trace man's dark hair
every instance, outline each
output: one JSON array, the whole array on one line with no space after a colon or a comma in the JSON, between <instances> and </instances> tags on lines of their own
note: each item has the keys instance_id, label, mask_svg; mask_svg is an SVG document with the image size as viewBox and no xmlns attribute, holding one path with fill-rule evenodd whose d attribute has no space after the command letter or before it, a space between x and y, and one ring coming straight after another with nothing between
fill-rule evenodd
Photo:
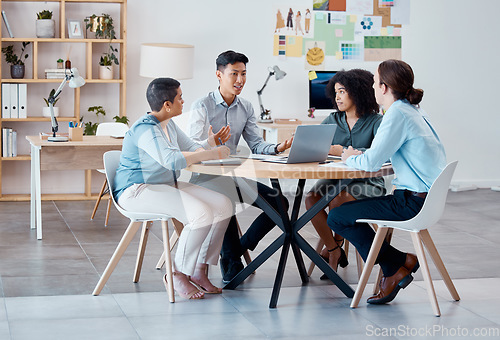
<instances>
[{"instance_id":1,"label":"man's dark hair","mask_svg":"<svg viewBox=\"0 0 500 340\"><path fill-rule=\"evenodd\" d=\"M242 62L246 65L247 64L249 60L248 59L244 54L230 50L225 52L224 52L219 55L216 60L216 66L217 70L222 71L223 71L228 64L233 64L238 62Z\"/></svg>"},{"instance_id":2,"label":"man's dark hair","mask_svg":"<svg viewBox=\"0 0 500 340\"><path fill-rule=\"evenodd\" d=\"M166 101L173 102L177 94L177 90L181 84L177 80L170 78L156 78L148 86L146 94L147 100L150 106L151 110L156 112L160 111Z\"/></svg>"},{"instance_id":3,"label":"man's dark hair","mask_svg":"<svg viewBox=\"0 0 500 340\"><path fill-rule=\"evenodd\" d=\"M354 104L359 118L360 117L366 114L376 114L379 110L379 106L376 101L373 88L373 84L374 82L372 73L368 71L360 69L353 69L348 71L343 70L336 73L329 81L326 88L326 95L332 100L333 108L339 110L336 103L335 84L337 83L343 85Z\"/></svg>"}]
</instances>

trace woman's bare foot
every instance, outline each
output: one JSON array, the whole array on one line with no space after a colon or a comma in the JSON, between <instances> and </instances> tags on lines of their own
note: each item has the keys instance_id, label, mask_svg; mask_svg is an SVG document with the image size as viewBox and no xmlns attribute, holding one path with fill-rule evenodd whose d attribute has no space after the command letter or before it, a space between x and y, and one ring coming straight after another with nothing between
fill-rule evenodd
<instances>
[{"instance_id":1,"label":"woman's bare foot","mask_svg":"<svg viewBox=\"0 0 500 340\"><path fill-rule=\"evenodd\" d=\"M204 293L191 283L187 275L183 273L179 272L173 272L173 278L174 288L177 293L182 297L186 299L204 299Z\"/></svg>"},{"instance_id":2,"label":"woman's bare foot","mask_svg":"<svg viewBox=\"0 0 500 340\"><path fill-rule=\"evenodd\" d=\"M204 264L198 263L195 270L194 274L189 278L191 282L195 284L202 292L210 294L218 294L222 293L222 289L215 286L210 282L207 275L208 269L208 264Z\"/></svg>"}]
</instances>

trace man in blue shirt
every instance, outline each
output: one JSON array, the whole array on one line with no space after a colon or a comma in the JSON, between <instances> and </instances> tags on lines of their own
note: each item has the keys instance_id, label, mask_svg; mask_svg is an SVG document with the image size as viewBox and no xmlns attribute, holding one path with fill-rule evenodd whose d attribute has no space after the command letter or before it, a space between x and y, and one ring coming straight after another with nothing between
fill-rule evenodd
<instances>
[{"instance_id":1,"label":"man in blue shirt","mask_svg":"<svg viewBox=\"0 0 500 340\"><path fill-rule=\"evenodd\" d=\"M396 177L393 183L396 188L393 195L366 199L346 203L330 212L328 218L328 225L332 230L348 239L366 261L375 234L374 230L366 223L357 223L356 219L407 220L413 218L421 209L431 186L446 165L446 158L444 148L436 132L430 123L426 114L418 106L423 96L423 90L413 88L414 75L410 66L401 60L387 60L380 64L374 76L374 86L376 101L387 110L370 148L363 153L350 147L342 153L342 159L348 166L367 171L378 171L387 159L391 160ZM419 267L416 255L404 253L384 242L377 258L383 272L379 293L369 298L367 302L373 304L383 304L392 301L400 289L406 287L413 279L412 272L416 272Z\"/></svg>"},{"instance_id":2,"label":"man in blue shirt","mask_svg":"<svg viewBox=\"0 0 500 340\"><path fill-rule=\"evenodd\" d=\"M262 138L256 122L256 117L251 103L240 96L246 81L246 66L248 59L245 55L232 51L227 51L220 54L216 60L216 75L219 81L219 88L194 102L192 106L188 131L188 135L206 148L210 147L207 141L209 130L217 131L215 140L228 146L232 154L236 153L237 145L242 136L253 154L277 154L283 152L291 146L291 139L277 144L266 143ZM232 217L225 235L221 252L221 270L223 274L223 282L228 283L243 267L240 256L248 249L253 250L261 239L276 225L264 212L257 217L244 235L239 240L236 217ZM234 202L239 202L239 196L237 188L233 180L229 177L200 174L193 174L190 182L224 194ZM276 194L274 189L259 182L249 181L260 195L264 198L277 210ZM252 205L256 198L243 195L243 200Z\"/></svg>"}]
</instances>

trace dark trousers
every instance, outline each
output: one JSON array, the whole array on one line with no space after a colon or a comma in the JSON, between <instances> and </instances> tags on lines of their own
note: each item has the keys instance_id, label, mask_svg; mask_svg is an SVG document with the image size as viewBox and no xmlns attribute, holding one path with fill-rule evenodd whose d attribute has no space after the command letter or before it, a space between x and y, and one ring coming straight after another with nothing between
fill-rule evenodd
<instances>
[{"instance_id":1,"label":"dark trousers","mask_svg":"<svg viewBox=\"0 0 500 340\"><path fill-rule=\"evenodd\" d=\"M235 261L237 262L246 249L254 250L258 243L276 224L268 217L266 213L262 212L252 223L240 240L237 228L236 216L232 216L225 234L221 250L221 256L225 259ZM277 209L278 196L276 192L273 188L259 182L257 184L257 192L275 209ZM288 211L289 204L285 197L285 207ZM248 202L247 198L243 197L244 201ZM258 207L255 203L251 205Z\"/></svg>"},{"instance_id":2,"label":"dark trousers","mask_svg":"<svg viewBox=\"0 0 500 340\"><path fill-rule=\"evenodd\" d=\"M329 213L327 221L328 225L332 230L345 238L354 245L364 260L366 261L369 251L375 236L375 232L367 223L356 223L356 219L365 219L398 220L399 221L411 219L420 211L424 203L424 199L410 194L407 190L395 190L394 194L380 197L369 198L346 203L334 209ZM384 241L376 262L380 264L385 277L394 275L401 266L405 263L407 253L403 253Z\"/></svg>"}]
</instances>

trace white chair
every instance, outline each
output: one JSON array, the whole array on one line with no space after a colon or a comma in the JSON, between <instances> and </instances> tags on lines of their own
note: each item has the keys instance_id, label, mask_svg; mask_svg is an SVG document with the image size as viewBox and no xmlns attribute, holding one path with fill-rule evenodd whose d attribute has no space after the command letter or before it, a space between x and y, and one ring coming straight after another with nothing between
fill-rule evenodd
<instances>
[{"instance_id":1,"label":"white chair","mask_svg":"<svg viewBox=\"0 0 500 340\"><path fill-rule=\"evenodd\" d=\"M384 176L384 182L387 195L393 192L392 181L395 175L390 175L388 176ZM358 275L358 279L360 278L363 268L363 260L359 253L355 249L356 253L356 258ZM324 246L323 240L320 237L316 246L316 252L319 253L321 252ZM350 244L348 240L344 239L343 247L347 257L349 254L349 248ZM307 273L310 277L315 267L315 263L311 260ZM388 235L388 241L390 241L390 235ZM381 271L379 274L381 278Z\"/></svg>"},{"instance_id":2,"label":"white chair","mask_svg":"<svg viewBox=\"0 0 500 340\"><path fill-rule=\"evenodd\" d=\"M96 135L99 136L124 136L129 128L126 124L117 122L105 122L101 123L97 126ZM102 198L106 194L110 192L108 187L106 178L105 178L97 200L94 207L91 217L91 220L93 220L95 216L98 207ZM107 210L105 220L105 226L109 225L108 224L109 216L111 204L111 195L108 199ZM95 169L99 172L104 174L104 169Z\"/></svg>"},{"instance_id":3,"label":"white chair","mask_svg":"<svg viewBox=\"0 0 500 340\"><path fill-rule=\"evenodd\" d=\"M125 232L100 279L93 292L93 295L99 295L104 286L130 243L143 222L143 231L141 237L134 276L134 282L138 281L142 265L149 229L153 221L157 220L161 221L166 264L166 271L168 286L167 288L170 302L175 302L174 293L172 271L172 265L168 227L168 220L173 217L165 214L159 214L135 212L122 209L116 202L112 194L112 183L114 183L114 179L119 162L121 151L114 150L106 152L103 157L106 177L110 188L110 196L115 206L119 212L130 219L130 223Z\"/></svg>"},{"instance_id":4,"label":"white chair","mask_svg":"<svg viewBox=\"0 0 500 340\"><path fill-rule=\"evenodd\" d=\"M381 247L384 240L389 230L393 228L411 232L413 242L422 271L430 301L434 312L436 316L440 316L440 312L422 243L424 244L428 251L451 295L454 300L458 301L460 298L437 250L428 231L431 226L438 222L441 217L444 210L450 182L458 162L456 161L448 164L435 181L431 187L428 193L421 211L412 219L404 221L373 220L369 219L360 219L356 222L373 224L377 224L378 228L356 291L351 304L351 308L357 307Z\"/></svg>"}]
</instances>

